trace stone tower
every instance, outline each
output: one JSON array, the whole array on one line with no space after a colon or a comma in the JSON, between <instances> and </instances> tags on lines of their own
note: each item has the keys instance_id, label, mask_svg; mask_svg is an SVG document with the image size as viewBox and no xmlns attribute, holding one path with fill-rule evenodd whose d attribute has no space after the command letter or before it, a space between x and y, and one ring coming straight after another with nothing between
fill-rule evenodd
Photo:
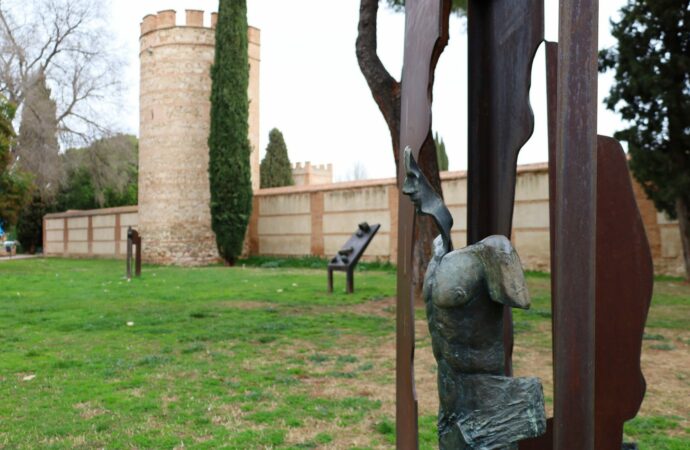
<instances>
[{"instance_id":1,"label":"stone tower","mask_svg":"<svg viewBox=\"0 0 690 450\"><path fill-rule=\"evenodd\" d=\"M143 239L143 256L146 262L183 265L202 265L216 261L218 257L214 234L211 228L208 164L209 159L207 143L210 119L210 68L214 59L214 50L216 13L211 14L211 27L205 27L203 21L204 11L186 10L186 25L176 26L176 11L166 10L154 15L147 15L141 24L140 49L140 125L139 170L139 230ZM251 160L253 189L259 188L259 80L260 30L250 27L248 31L250 72L249 83L249 138L252 149Z\"/></svg>"}]
</instances>

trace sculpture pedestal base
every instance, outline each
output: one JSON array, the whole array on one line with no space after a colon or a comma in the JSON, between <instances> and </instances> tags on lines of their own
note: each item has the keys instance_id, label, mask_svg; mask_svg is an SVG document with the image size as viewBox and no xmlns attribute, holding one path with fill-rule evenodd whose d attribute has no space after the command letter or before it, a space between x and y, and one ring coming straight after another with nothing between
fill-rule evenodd
<instances>
[{"instance_id":1,"label":"sculpture pedestal base","mask_svg":"<svg viewBox=\"0 0 690 450\"><path fill-rule=\"evenodd\" d=\"M508 450L518 449L516 443L520 440L541 435L547 430L542 387L538 378L515 378L491 375L477 374L461 376L457 383L458 395L454 411L440 424L440 449L480 449L491 450L495 449Z\"/></svg>"}]
</instances>

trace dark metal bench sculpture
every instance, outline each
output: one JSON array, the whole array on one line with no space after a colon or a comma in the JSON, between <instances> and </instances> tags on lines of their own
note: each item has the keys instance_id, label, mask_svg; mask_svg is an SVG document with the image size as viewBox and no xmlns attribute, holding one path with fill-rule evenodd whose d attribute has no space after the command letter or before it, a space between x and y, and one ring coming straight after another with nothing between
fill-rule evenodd
<instances>
[{"instance_id":1,"label":"dark metal bench sculpture","mask_svg":"<svg viewBox=\"0 0 690 450\"><path fill-rule=\"evenodd\" d=\"M345 271L347 274L347 285L346 290L348 294L354 292L354 270L356 265L376 233L380 229L380 224L369 225L367 222L363 222L358 225L357 231L353 234L339 251L337 255L331 259L328 265L328 293L333 292L333 271Z\"/></svg>"}]
</instances>

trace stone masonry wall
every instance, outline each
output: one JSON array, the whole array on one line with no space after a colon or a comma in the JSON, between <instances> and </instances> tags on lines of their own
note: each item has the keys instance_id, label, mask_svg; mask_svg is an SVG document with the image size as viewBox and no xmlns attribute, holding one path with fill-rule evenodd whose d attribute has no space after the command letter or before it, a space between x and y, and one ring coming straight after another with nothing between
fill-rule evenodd
<instances>
[{"instance_id":1,"label":"stone masonry wall","mask_svg":"<svg viewBox=\"0 0 690 450\"><path fill-rule=\"evenodd\" d=\"M361 221L381 224L380 230L365 253L364 260L396 260L398 197L393 178L329 184L265 189L254 192L254 209L249 228L249 244L252 254L282 256L301 256L306 255L331 256L335 254ZM127 226L138 227L137 206L87 211L73 211L46 215L44 219L44 248L47 255L74 257L124 257ZM518 168L512 240L519 252L524 266L529 269L549 270L548 176L545 164ZM638 184L633 182L638 204L650 243L656 274L683 276L682 249L678 224L657 213L651 202L646 199ZM456 248L466 245L466 177L464 172L441 173L446 202L455 219L452 235ZM143 234L142 248L145 252L149 242Z\"/></svg>"},{"instance_id":2,"label":"stone masonry wall","mask_svg":"<svg viewBox=\"0 0 690 450\"><path fill-rule=\"evenodd\" d=\"M177 26L175 11L167 10L145 17L141 25L140 50L141 79L140 84L139 211L139 230L146 243L143 247L144 261L166 264L201 265L216 261L218 257L214 234L211 227L208 169L208 139L210 116L210 68L214 60L215 26L216 14L211 14L211 27L204 27L203 11L187 10L185 25ZM249 127L252 150L251 161L253 186L258 189L259 161L258 157L259 127L259 59L260 31L250 27L249 32L250 81L249 85L250 111Z\"/></svg>"}]
</instances>

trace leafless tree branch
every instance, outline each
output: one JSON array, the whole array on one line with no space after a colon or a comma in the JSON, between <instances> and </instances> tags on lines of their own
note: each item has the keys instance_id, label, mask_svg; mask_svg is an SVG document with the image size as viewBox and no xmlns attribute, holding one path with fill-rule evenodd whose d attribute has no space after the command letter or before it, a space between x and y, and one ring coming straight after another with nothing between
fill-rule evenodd
<instances>
[{"instance_id":1,"label":"leafless tree branch","mask_svg":"<svg viewBox=\"0 0 690 450\"><path fill-rule=\"evenodd\" d=\"M57 106L58 129L63 146L69 142L87 144L111 128L112 124L103 121L103 107L118 98L121 89L120 76L124 60L111 44L114 40L109 35L101 12L106 9L103 0L0 0L0 92L21 109L26 99L26 93L39 74L44 75Z\"/></svg>"}]
</instances>

